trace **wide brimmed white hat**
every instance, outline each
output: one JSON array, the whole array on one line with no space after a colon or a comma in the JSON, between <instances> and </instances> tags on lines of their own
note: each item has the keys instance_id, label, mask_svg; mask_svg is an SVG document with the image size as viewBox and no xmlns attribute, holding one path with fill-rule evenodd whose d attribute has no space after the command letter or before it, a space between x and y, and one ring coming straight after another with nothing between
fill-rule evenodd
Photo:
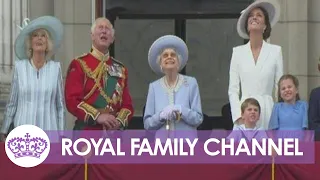
<instances>
[{"instance_id":1,"label":"wide brimmed white hat","mask_svg":"<svg viewBox=\"0 0 320 180\"><path fill-rule=\"evenodd\" d=\"M181 55L179 71L180 71L184 68L187 63L188 59L188 49L186 43L180 38L176 36L172 35L166 35L157 39L151 46L149 50L148 57L148 62L151 68L155 73L159 75L163 75L163 73L159 64L157 61L158 57L163 50L167 48L172 48L176 50L179 55Z\"/></svg>"},{"instance_id":2,"label":"wide brimmed white hat","mask_svg":"<svg viewBox=\"0 0 320 180\"><path fill-rule=\"evenodd\" d=\"M43 16L33 20L30 23L30 20L26 18L23 23L22 27L20 27L21 31L15 41L15 53L18 59L28 59L28 57L26 53L26 49L25 44L26 40L32 32L38 29L46 29L48 32L53 44L52 54L50 55L53 55L60 46L62 41L63 33L63 26L60 20L54 17L50 16Z\"/></svg>"},{"instance_id":3,"label":"wide brimmed white hat","mask_svg":"<svg viewBox=\"0 0 320 180\"><path fill-rule=\"evenodd\" d=\"M255 8L260 7L266 10L268 14L270 22L271 27L273 27L278 21L280 17L280 6L277 0L256 0L256 1L249 5L246 9L241 12L241 15L239 19L238 18L237 29L239 36L245 39L249 39L249 36L246 30L247 27L245 26L249 13Z\"/></svg>"}]
</instances>

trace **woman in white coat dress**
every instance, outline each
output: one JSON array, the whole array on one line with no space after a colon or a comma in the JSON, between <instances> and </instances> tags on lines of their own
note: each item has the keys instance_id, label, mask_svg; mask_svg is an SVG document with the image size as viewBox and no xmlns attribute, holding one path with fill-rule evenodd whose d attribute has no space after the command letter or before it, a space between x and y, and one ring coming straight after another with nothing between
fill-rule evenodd
<instances>
[{"instance_id":1,"label":"woman in white coat dress","mask_svg":"<svg viewBox=\"0 0 320 180\"><path fill-rule=\"evenodd\" d=\"M245 9L242 13L238 21L237 28L238 34L245 39L250 39L247 44L236 47L234 47L231 60L228 93L231 106L232 117L235 127L243 123L241 117L241 112L240 107L242 102L246 99L250 97L257 99L261 107L260 119L257 125L264 129L268 128L270 118L274 102L273 96L273 92L277 93L277 83L283 74L283 69L282 48L279 46L271 44L265 41L270 37L272 27L277 23L280 13L280 8L278 3L273 0L257 0Z\"/></svg>"}]
</instances>

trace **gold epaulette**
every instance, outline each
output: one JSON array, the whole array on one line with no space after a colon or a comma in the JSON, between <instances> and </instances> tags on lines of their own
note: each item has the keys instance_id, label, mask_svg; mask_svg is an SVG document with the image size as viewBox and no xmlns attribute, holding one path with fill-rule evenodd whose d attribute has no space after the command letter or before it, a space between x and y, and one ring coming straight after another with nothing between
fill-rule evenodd
<instances>
[{"instance_id":1,"label":"gold epaulette","mask_svg":"<svg viewBox=\"0 0 320 180\"><path fill-rule=\"evenodd\" d=\"M89 54L87 53L85 53L79 56L75 57L75 59L78 59L83 57Z\"/></svg>"},{"instance_id":2,"label":"gold epaulette","mask_svg":"<svg viewBox=\"0 0 320 180\"><path fill-rule=\"evenodd\" d=\"M114 62L123 66L124 66L124 64L118 60L117 60L113 57L110 58L114 61Z\"/></svg>"}]
</instances>

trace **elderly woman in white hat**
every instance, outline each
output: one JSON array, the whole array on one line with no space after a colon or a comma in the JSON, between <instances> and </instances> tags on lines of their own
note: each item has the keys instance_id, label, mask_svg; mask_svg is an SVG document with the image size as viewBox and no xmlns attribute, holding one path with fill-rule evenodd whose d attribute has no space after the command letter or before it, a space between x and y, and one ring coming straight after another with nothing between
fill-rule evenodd
<instances>
[{"instance_id":1,"label":"elderly woman in white hat","mask_svg":"<svg viewBox=\"0 0 320 180\"><path fill-rule=\"evenodd\" d=\"M30 22L26 19L20 33L15 42L15 51L17 58L15 62L15 67L13 77L10 97L6 107L4 121L0 132L1 139L3 140L11 125L15 127L26 124L36 125L44 130L64 130L65 126L65 115L63 85L60 62L56 62L50 59L59 47L61 43L63 32L63 26L59 20L54 17L48 16L42 16Z\"/></svg>"},{"instance_id":2,"label":"elderly woman in white hat","mask_svg":"<svg viewBox=\"0 0 320 180\"><path fill-rule=\"evenodd\" d=\"M149 84L147 99L144 116L144 126L146 130L196 130L203 120L203 116L201 108L201 102L197 80L193 77L183 75L179 73L186 64L188 59L188 48L182 39L172 35L167 35L161 37L154 42L150 48L148 57L149 65L154 72L163 77Z\"/></svg>"},{"instance_id":3,"label":"elderly woman in white hat","mask_svg":"<svg viewBox=\"0 0 320 180\"><path fill-rule=\"evenodd\" d=\"M275 0L257 0L246 8L242 13L238 21L237 28L238 34L245 39L249 39L249 43L233 48L230 69L229 89L228 92L234 126L235 127L244 123L241 118L241 112L240 108L243 101L248 98L254 98L258 100L261 107L260 121L259 119L258 124L262 129L267 129L269 122L274 102L272 93L277 91L277 83L283 74L283 68L282 47L268 43L267 40L270 36L272 27L277 23L280 15L280 8L278 2Z\"/></svg>"}]
</instances>

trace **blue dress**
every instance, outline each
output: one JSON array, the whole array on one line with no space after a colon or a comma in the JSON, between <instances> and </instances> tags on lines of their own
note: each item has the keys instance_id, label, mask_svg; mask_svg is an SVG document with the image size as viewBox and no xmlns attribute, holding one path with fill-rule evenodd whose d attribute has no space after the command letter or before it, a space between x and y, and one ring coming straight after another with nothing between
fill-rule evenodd
<instances>
[{"instance_id":1,"label":"blue dress","mask_svg":"<svg viewBox=\"0 0 320 180\"><path fill-rule=\"evenodd\" d=\"M15 127L26 124L29 124L37 126L44 130L65 130L65 112L64 99L62 73L60 63L51 60L46 63L41 69L37 70L28 59L18 60L15 63L15 68L13 77L10 97L6 107L3 125L0 131L2 133L7 133L9 129L10 124L13 123Z\"/></svg>"},{"instance_id":2,"label":"blue dress","mask_svg":"<svg viewBox=\"0 0 320 180\"><path fill-rule=\"evenodd\" d=\"M308 126L308 106L307 102L301 100L297 100L295 104L290 104L282 102L277 103L274 105L269 125L269 129L272 130L281 130L277 132L278 136L285 137L295 137L299 138L303 134L302 130L309 127Z\"/></svg>"},{"instance_id":3,"label":"blue dress","mask_svg":"<svg viewBox=\"0 0 320 180\"><path fill-rule=\"evenodd\" d=\"M160 113L166 106L171 105L177 105L181 106L181 112L182 116L180 121L171 121L170 126L170 130L183 130L188 131L188 135L191 135L191 137L195 137L197 134L197 127L202 123L203 119L199 89L197 81L194 77L187 76L179 74L177 84L175 88L171 89L166 86L165 81L163 77L151 83L150 83L148 92L147 99L144 116L144 126L146 130L153 130L157 131L156 137L162 136L160 130L165 130L161 132L166 132L166 124L160 120ZM177 133L175 137L179 136ZM184 136L185 134L181 134Z\"/></svg>"}]
</instances>

